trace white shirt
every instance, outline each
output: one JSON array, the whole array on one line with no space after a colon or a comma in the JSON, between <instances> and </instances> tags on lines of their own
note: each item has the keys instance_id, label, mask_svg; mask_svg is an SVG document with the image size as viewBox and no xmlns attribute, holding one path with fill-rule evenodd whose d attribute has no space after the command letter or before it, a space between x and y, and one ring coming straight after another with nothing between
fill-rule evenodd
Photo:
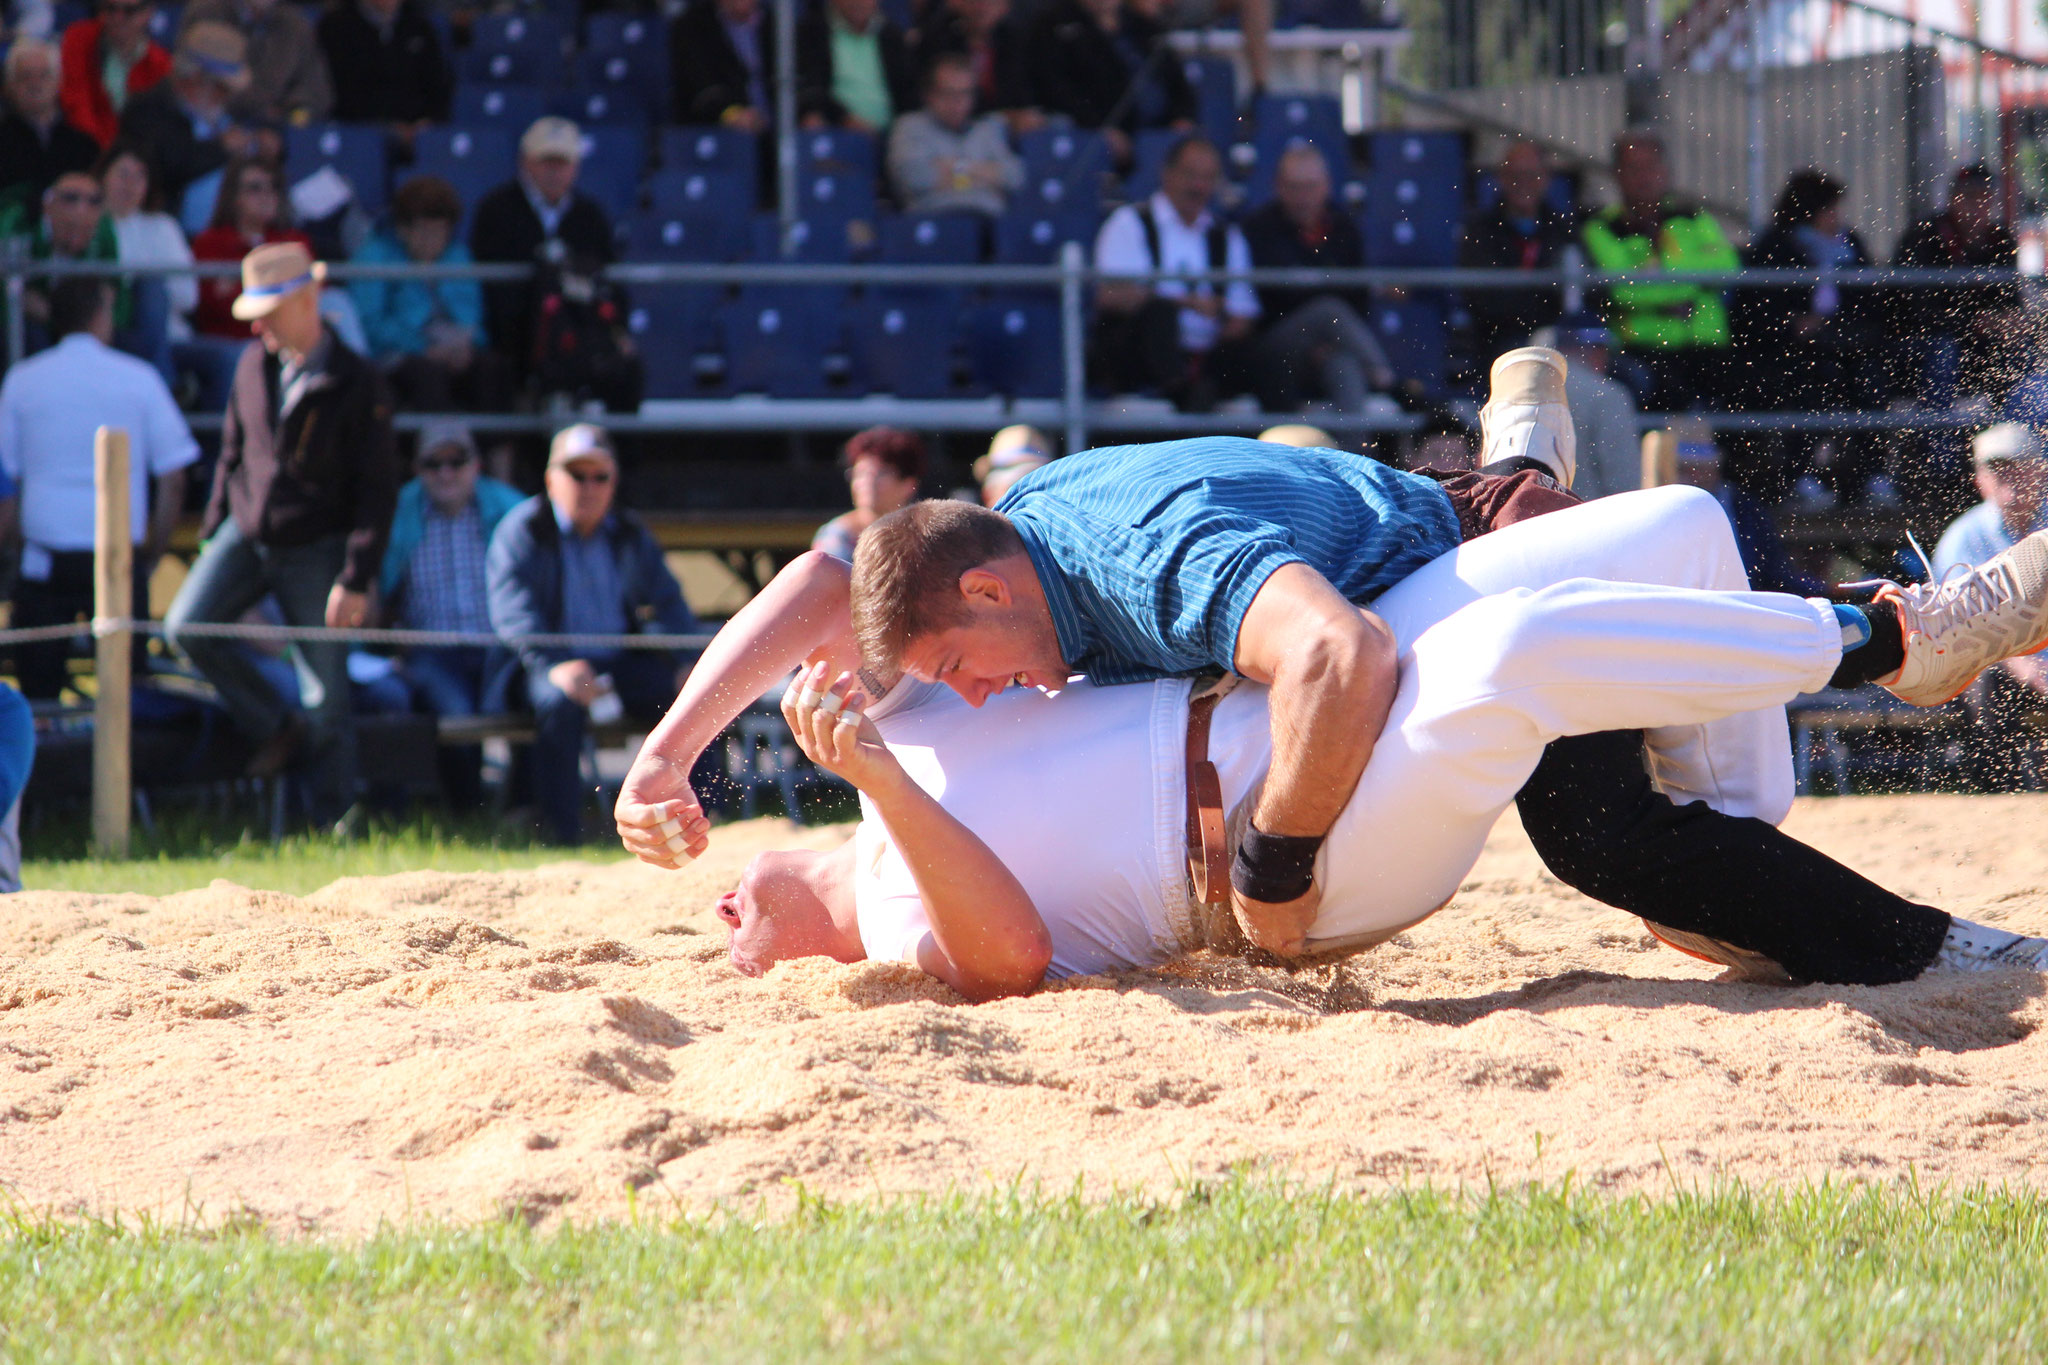
<instances>
[{"instance_id":1,"label":"white shirt","mask_svg":"<svg viewBox=\"0 0 2048 1365\"><path fill-rule=\"evenodd\" d=\"M24 575L34 577L34 552L92 550L95 536L94 437L100 425L122 428L129 434L131 461L131 534L137 543L143 538L149 502L148 479L190 466L199 456L198 446L158 372L145 362L109 348L87 333L72 333L52 347L17 364L0 384L0 466L19 486Z\"/></svg>"},{"instance_id":2,"label":"white shirt","mask_svg":"<svg viewBox=\"0 0 2048 1365\"><path fill-rule=\"evenodd\" d=\"M165 213L138 212L113 221L117 242L117 258L123 264L147 265L152 264L192 265L194 259L188 242L178 223ZM169 333L172 340L190 339L191 333L187 318L198 302L198 281L194 274L159 276L165 288L171 312Z\"/></svg>"},{"instance_id":3,"label":"white shirt","mask_svg":"<svg viewBox=\"0 0 2048 1365\"><path fill-rule=\"evenodd\" d=\"M905 678L870 714L911 777L984 841L1017 877L1047 923L1053 944L1052 977L1098 973L1163 962L1196 945L1186 883L1184 764L1189 682L1183 678L1100 689L1077 679L1054 698L1023 688L1008 689L976 712L949 689ZM856 839L855 900L861 941L870 959L914 962L930 924L912 874L866 798ZM1265 688L1241 686L1221 703L1212 722L1211 753L1222 776L1226 809L1233 807L1262 776L1271 754Z\"/></svg>"},{"instance_id":4,"label":"white shirt","mask_svg":"<svg viewBox=\"0 0 2048 1365\"><path fill-rule=\"evenodd\" d=\"M1201 272L1216 268L1208 260L1208 234L1215 220L1211 211L1205 211L1192 226L1184 223L1162 191L1157 193L1144 205L1158 228L1161 258L1155 268L1173 272ZM1097 269L1112 274L1144 275L1154 269L1137 205L1126 205L1113 212L1099 230L1093 259ZM1180 339L1183 350L1205 353L1216 345L1220 321L1184 307L1179 314ZM1256 293L1247 280L1230 280L1223 298L1223 313L1234 318L1254 318L1261 313ZM1248 247L1239 229L1232 225L1226 230L1224 270L1234 273L1247 272L1253 267ZM1214 297L1215 286L1205 280L1192 285L1181 279L1160 279L1152 288L1162 298Z\"/></svg>"}]
</instances>

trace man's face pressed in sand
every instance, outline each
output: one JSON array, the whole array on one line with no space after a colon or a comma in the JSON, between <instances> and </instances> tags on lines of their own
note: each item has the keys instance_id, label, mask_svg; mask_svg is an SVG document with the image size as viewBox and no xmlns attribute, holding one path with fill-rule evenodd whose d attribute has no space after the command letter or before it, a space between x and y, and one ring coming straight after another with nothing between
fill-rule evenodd
<instances>
[{"instance_id":1,"label":"man's face pressed in sand","mask_svg":"<svg viewBox=\"0 0 2048 1365\"><path fill-rule=\"evenodd\" d=\"M750 861L737 887L719 900L715 911L729 929L729 955L736 971L757 978L777 963L799 957L824 956L847 963L864 960L853 903L851 875L854 844L851 839L839 849L823 852L800 850L763 852Z\"/></svg>"}]
</instances>

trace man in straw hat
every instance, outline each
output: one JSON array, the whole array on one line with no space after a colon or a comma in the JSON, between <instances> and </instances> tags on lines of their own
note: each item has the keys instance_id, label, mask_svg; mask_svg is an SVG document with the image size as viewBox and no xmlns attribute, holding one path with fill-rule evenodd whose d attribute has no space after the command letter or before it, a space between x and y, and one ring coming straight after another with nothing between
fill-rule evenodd
<instances>
[{"instance_id":1,"label":"man in straw hat","mask_svg":"<svg viewBox=\"0 0 2048 1365\"><path fill-rule=\"evenodd\" d=\"M972 471L979 485L980 498L983 505L992 508L1019 479L1053 461L1052 445L1046 436L1034 427L1024 424L1013 424L998 431L992 439L988 451L974 462Z\"/></svg>"},{"instance_id":2,"label":"man in straw hat","mask_svg":"<svg viewBox=\"0 0 2048 1365\"><path fill-rule=\"evenodd\" d=\"M301 243L273 243L252 250L242 263L243 289L232 310L258 332L236 366L213 487L202 529L204 546L167 617L167 636L215 686L238 726L255 747L249 775L275 776L306 743L316 761L314 815L323 820L339 817L352 798L355 764L344 641L299 642L302 676L310 671L319 688L308 734L236 641L191 635L190 626L234 621L267 596L274 596L288 625L350 629L364 624L392 515L399 473L387 396L375 368L345 345L320 318L319 295L324 272Z\"/></svg>"},{"instance_id":3,"label":"man in straw hat","mask_svg":"<svg viewBox=\"0 0 2048 1365\"><path fill-rule=\"evenodd\" d=\"M165 204L190 232L203 228L211 214L221 171L229 159L266 151L259 134L238 124L229 113L229 102L249 86L246 38L231 25L213 20L189 24L179 39L168 79L129 101L121 116L121 133L144 151Z\"/></svg>"}]
</instances>

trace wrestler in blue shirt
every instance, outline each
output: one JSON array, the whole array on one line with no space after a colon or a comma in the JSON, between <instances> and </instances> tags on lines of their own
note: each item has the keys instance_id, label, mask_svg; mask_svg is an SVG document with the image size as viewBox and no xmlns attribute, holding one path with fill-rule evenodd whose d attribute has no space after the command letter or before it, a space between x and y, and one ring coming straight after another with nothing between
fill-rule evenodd
<instances>
[{"instance_id":1,"label":"wrestler in blue shirt","mask_svg":"<svg viewBox=\"0 0 2048 1365\"><path fill-rule=\"evenodd\" d=\"M895 528L857 557L852 592L854 624L865 659L878 669L945 683L976 707L1013 681L1056 689L1077 671L1105 684L1222 668L1270 686L1274 758L1232 877L1237 917L1260 947L1298 952L1316 908L1313 854L1352 790L1389 713L1397 674L1392 632L1361 604L1460 542L1458 514L1440 485L1359 457L1221 436L1091 450L1026 476L991 513L963 504L920 503L876 524Z\"/></svg>"}]
</instances>

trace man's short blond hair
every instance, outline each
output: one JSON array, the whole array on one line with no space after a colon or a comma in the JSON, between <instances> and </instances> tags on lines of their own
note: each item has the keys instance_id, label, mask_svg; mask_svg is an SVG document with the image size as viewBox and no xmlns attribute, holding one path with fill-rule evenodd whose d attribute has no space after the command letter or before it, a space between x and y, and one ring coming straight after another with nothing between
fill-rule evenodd
<instances>
[{"instance_id":1,"label":"man's short blond hair","mask_svg":"<svg viewBox=\"0 0 2048 1365\"><path fill-rule=\"evenodd\" d=\"M947 500L916 502L878 519L859 536L853 561L851 604L854 632L865 663L877 673L891 677L903 671L903 656L916 640L963 623L969 615L958 582L968 570L1024 550L1023 540L1006 517L971 503Z\"/></svg>"}]
</instances>

